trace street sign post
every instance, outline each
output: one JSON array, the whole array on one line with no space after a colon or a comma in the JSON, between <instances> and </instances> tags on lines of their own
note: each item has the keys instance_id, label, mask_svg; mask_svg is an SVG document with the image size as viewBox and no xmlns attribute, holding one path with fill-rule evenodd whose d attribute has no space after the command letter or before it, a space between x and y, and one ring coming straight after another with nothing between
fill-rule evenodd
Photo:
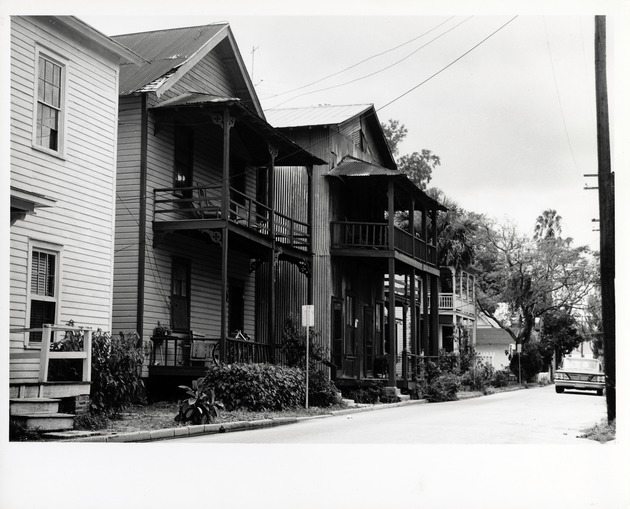
<instances>
[{"instance_id":1,"label":"street sign post","mask_svg":"<svg viewBox=\"0 0 630 509\"><path fill-rule=\"evenodd\" d=\"M309 379L309 333L310 327L314 326L314 305L302 305L302 326L306 328L306 389L305 408L309 409L308 408L308 401Z\"/></svg>"}]
</instances>

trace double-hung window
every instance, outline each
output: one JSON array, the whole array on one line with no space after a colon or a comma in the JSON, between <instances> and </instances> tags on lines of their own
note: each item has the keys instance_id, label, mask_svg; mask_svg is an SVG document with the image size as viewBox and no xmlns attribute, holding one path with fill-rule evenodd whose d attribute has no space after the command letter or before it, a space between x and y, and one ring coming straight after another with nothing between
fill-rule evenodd
<instances>
[{"instance_id":1,"label":"double-hung window","mask_svg":"<svg viewBox=\"0 0 630 509\"><path fill-rule=\"evenodd\" d=\"M32 246L30 260L29 289L29 302L30 314L29 328L34 329L42 328L44 324L55 324L57 315L59 295L59 251L42 248L38 246ZM39 344L42 340L42 332L36 331L29 334L29 344Z\"/></svg>"},{"instance_id":2,"label":"double-hung window","mask_svg":"<svg viewBox=\"0 0 630 509\"><path fill-rule=\"evenodd\" d=\"M34 143L36 147L61 155L63 144L64 106L65 90L65 74L66 66L61 59L51 57L42 50L38 50L36 54L37 67L35 124Z\"/></svg>"}]
</instances>

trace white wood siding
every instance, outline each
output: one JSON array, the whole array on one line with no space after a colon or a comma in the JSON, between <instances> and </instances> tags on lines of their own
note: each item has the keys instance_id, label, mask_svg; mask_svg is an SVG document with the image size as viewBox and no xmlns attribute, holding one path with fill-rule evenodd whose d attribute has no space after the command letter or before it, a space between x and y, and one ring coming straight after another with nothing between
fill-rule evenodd
<instances>
[{"instance_id":1,"label":"white wood siding","mask_svg":"<svg viewBox=\"0 0 630 509\"><path fill-rule=\"evenodd\" d=\"M27 271L29 238L63 246L58 321L62 323L69 321L110 330L111 324L113 258L113 218L115 183L115 158L117 138L117 103L118 63L82 43L81 39L62 33L59 28L34 18L11 17L11 185L57 200L55 206L41 209L14 224L10 231L11 256L10 261L10 326L27 327L30 318L26 316L28 276ZM35 58L37 45L67 58L65 100L64 159L32 148L36 66ZM29 380L33 378L38 359L21 359L23 349L23 336L15 334L11 336L11 380Z\"/></svg>"}]
</instances>

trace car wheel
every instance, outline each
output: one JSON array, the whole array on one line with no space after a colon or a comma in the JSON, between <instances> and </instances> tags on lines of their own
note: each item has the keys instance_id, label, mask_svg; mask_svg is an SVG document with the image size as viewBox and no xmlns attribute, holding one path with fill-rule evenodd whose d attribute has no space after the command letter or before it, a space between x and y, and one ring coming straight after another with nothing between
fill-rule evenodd
<instances>
[{"instance_id":1,"label":"car wheel","mask_svg":"<svg viewBox=\"0 0 630 509\"><path fill-rule=\"evenodd\" d=\"M556 386L555 389L556 393L563 393L565 388L561 387Z\"/></svg>"},{"instance_id":2,"label":"car wheel","mask_svg":"<svg viewBox=\"0 0 630 509\"><path fill-rule=\"evenodd\" d=\"M597 395L599 396L603 396L603 389L598 389L597 391Z\"/></svg>"}]
</instances>

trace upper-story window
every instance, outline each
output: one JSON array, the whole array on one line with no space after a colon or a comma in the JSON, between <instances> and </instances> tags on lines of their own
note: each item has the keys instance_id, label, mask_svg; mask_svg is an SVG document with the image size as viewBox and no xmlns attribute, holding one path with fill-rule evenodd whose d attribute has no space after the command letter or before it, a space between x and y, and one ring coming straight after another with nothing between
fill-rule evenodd
<instances>
[{"instance_id":1,"label":"upper-story window","mask_svg":"<svg viewBox=\"0 0 630 509\"><path fill-rule=\"evenodd\" d=\"M61 59L52 57L43 51L37 50L37 86L34 143L36 147L59 154L63 153L63 138L65 91L65 75L66 65Z\"/></svg>"}]
</instances>

